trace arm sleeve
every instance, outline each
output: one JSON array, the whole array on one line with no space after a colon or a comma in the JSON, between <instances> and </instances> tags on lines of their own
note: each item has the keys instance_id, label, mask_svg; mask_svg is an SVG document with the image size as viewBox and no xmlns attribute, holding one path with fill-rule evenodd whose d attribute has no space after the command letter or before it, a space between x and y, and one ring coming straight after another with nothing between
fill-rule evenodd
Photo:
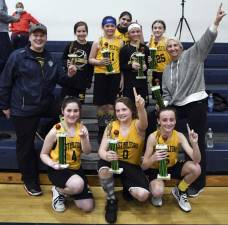
<instances>
[{"instance_id":1,"label":"arm sleeve","mask_svg":"<svg viewBox=\"0 0 228 225\"><path fill-rule=\"evenodd\" d=\"M12 54L11 54L1 74L0 79L0 108L1 110L10 108L10 103L11 93L13 85L14 79L14 73L16 61L16 56Z\"/></svg>"},{"instance_id":2,"label":"arm sleeve","mask_svg":"<svg viewBox=\"0 0 228 225\"><path fill-rule=\"evenodd\" d=\"M121 71L127 71L132 70L132 65L127 62L129 62L129 58L127 52L128 54L127 49L128 48L123 47L122 49L121 47L120 54L120 67Z\"/></svg>"},{"instance_id":3,"label":"arm sleeve","mask_svg":"<svg viewBox=\"0 0 228 225\"><path fill-rule=\"evenodd\" d=\"M31 14L29 14L29 18L30 22L32 22L34 24L38 24L40 22L34 18Z\"/></svg>"},{"instance_id":4,"label":"arm sleeve","mask_svg":"<svg viewBox=\"0 0 228 225\"><path fill-rule=\"evenodd\" d=\"M169 103L171 99L171 95L168 89L167 84L168 81L166 77L167 72L167 68L163 73L162 86L163 95L162 95L164 102L165 105L167 106Z\"/></svg>"},{"instance_id":5,"label":"arm sleeve","mask_svg":"<svg viewBox=\"0 0 228 225\"><path fill-rule=\"evenodd\" d=\"M190 51L192 56L194 57L198 57L200 61L204 61L211 50L215 40L217 36L217 32L216 31L214 32L212 31L208 28L204 34L201 37L189 50Z\"/></svg>"},{"instance_id":6,"label":"arm sleeve","mask_svg":"<svg viewBox=\"0 0 228 225\"><path fill-rule=\"evenodd\" d=\"M4 5L0 3L0 21L6 23L15 22L16 20L16 18L14 16L8 15L6 11L4 10L3 6Z\"/></svg>"}]
</instances>

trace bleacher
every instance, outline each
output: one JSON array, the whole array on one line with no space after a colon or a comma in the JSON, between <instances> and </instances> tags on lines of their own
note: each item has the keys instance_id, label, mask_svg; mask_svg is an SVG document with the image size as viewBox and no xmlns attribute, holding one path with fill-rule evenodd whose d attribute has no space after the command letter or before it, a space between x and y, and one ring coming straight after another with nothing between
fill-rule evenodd
<instances>
[{"instance_id":1,"label":"bleacher","mask_svg":"<svg viewBox=\"0 0 228 225\"><path fill-rule=\"evenodd\" d=\"M208 113L208 127L211 127L214 133L214 138L215 144L213 149L206 149L207 157L207 172L210 174L228 174L228 107L226 112L216 112ZM207 90L214 93L219 93L225 96L228 96L228 43L215 43L213 48L205 63L205 78ZM89 130L91 140L93 149L92 153L86 156L82 155L82 160L83 168L89 173L96 173L96 163L98 159L97 152L99 146L96 140L98 128L96 116L96 108L92 103L93 96L92 87L87 91L85 103L82 107L82 120ZM17 171L18 168L16 160L15 143L15 135L11 121L7 120L3 117L0 117L0 132L7 132L12 135L11 139L0 139L0 171ZM49 41L47 44L47 49L51 51L54 57L60 62L62 53L67 43L66 41ZM38 155L43 143L37 139L35 143ZM40 170L45 171L46 167L40 162ZM187 48L193 44L191 43L184 43L184 47ZM59 93L60 87L56 87L56 93ZM153 107L153 101L151 101L150 107Z\"/></svg>"}]
</instances>

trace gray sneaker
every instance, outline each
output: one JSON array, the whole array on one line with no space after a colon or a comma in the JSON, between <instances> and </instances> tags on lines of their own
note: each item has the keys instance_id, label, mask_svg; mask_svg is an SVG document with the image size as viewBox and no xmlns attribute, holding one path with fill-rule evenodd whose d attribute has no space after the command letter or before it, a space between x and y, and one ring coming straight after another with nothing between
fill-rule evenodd
<instances>
[{"instance_id":1,"label":"gray sneaker","mask_svg":"<svg viewBox=\"0 0 228 225\"><path fill-rule=\"evenodd\" d=\"M152 196L151 199L151 203L152 205L157 207L161 207L163 203L162 198L163 197L156 197Z\"/></svg>"},{"instance_id":2,"label":"gray sneaker","mask_svg":"<svg viewBox=\"0 0 228 225\"><path fill-rule=\"evenodd\" d=\"M197 189L193 187L189 187L187 191L188 198L189 197L194 197L192 198L199 196L200 193L204 191L204 189L203 188L199 189Z\"/></svg>"},{"instance_id":3,"label":"gray sneaker","mask_svg":"<svg viewBox=\"0 0 228 225\"><path fill-rule=\"evenodd\" d=\"M64 212L65 210L65 206L64 201L65 203L65 196L58 191L54 185L52 188L53 197L52 198L52 208L57 212Z\"/></svg>"},{"instance_id":4,"label":"gray sneaker","mask_svg":"<svg viewBox=\"0 0 228 225\"><path fill-rule=\"evenodd\" d=\"M182 192L176 187L175 186L172 190L172 194L176 200L177 200L179 205L182 210L186 212L190 212L191 210L191 206L189 202L188 201L187 195L186 192Z\"/></svg>"}]
</instances>

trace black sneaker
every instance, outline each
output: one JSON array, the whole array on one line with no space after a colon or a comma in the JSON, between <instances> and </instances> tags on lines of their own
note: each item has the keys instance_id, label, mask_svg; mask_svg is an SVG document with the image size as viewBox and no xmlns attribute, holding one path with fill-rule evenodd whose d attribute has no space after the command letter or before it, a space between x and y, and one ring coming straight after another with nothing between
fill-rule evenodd
<instances>
[{"instance_id":1,"label":"black sneaker","mask_svg":"<svg viewBox=\"0 0 228 225\"><path fill-rule=\"evenodd\" d=\"M105 210L106 210L105 214L105 218L108 223L115 223L117 219L117 217L118 203L116 199L115 200L111 199L109 200L107 200Z\"/></svg>"},{"instance_id":2,"label":"black sneaker","mask_svg":"<svg viewBox=\"0 0 228 225\"><path fill-rule=\"evenodd\" d=\"M42 191L39 184L35 183L26 183L25 185L24 183L24 188L29 195L33 196L37 196L42 195Z\"/></svg>"},{"instance_id":3,"label":"black sneaker","mask_svg":"<svg viewBox=\"0 0 228 225\"><path fill-rule=\"evenodd\" d=\"M190 197L195 197L199 196L200 193L204 191L204 189L203 188L199 189L193 187L189 187L187 191L187 195Z\"/></svg>"}]
</instances>

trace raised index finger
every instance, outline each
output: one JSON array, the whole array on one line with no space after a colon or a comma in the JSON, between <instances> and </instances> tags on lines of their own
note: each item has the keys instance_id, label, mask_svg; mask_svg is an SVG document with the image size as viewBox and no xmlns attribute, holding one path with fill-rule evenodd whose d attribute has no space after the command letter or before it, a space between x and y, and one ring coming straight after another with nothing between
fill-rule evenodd
<instances>
[{"instance_id":1,"label":"raised index finger","mask_svg":"<svg viewBox=\"0 0 228 225\"><path fill-rule=\"evenodd\" d=\"M218 13L222 8L222 4L221 2L218 10Z\"/></svg>"},{"instance_id":2,"label":"raised index finger","mask_svg":"<svg viewBox=\"0 0 228 225\"><path fill-rule=\"evenodd\" d=\"M133 87L134 98L135 97L136 99L138 95L135 87Z\"/></svg>"},{"instance_id":3,"label":"raised index finger","mask_svg":"<svg viewBox=\"0 0 228 225\"><path fill-rule=\"evenodd\" d=\"M191 132L190 128L188 123L186 124L188 133L189 135Z\"/></svg>"}]
</instances>

